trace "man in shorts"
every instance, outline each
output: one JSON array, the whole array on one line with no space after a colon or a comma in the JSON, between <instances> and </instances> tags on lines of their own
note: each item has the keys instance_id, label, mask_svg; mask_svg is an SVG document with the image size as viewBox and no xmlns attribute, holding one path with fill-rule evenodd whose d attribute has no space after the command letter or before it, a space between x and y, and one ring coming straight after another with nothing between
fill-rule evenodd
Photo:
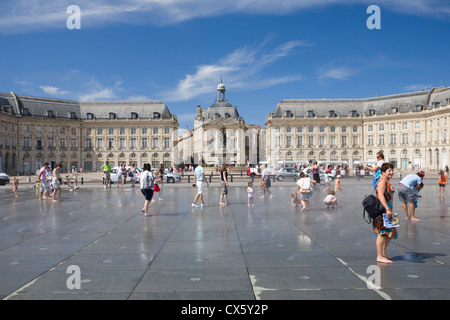
<instances>
[{"instance_id":1,"label":"man in shorts","mask_svg":"<svg viewBox=\"0 0 450 320\"><path fill-rule=\"evenodd\" d=\"M194 178L195 179L194 184L196 184L198 189L197 194L194 199L194 202L192 203L192 207L200 207L195 203L200 199L201 201L201 206L204 207L206 206L206 203L204 203L203 195L205 187L209 186L209 184L205 176L205 172L203 167L203 163L201 163L196 167L195 171Z\"/></svg>"},{"instance_id":2,"label":"man in shorts","mask_svg":"<svg viewBox=\"0 0 450 320\"><path fill-rule=\"evenodd\" d=\"M422 220L415 217L415 208L414 204L415 200L414 194L411 188L413 187L415 188L422 183L422 180L425 174L421 171L414 174L409 174L404 178L400 181L399 186L397 190L399 201L403 203L403 209L407 220L411 219L413 221L419 221ZM411 217L409 217L408 212L408 206L409 206Z\"/></svg>"}]
</instances>

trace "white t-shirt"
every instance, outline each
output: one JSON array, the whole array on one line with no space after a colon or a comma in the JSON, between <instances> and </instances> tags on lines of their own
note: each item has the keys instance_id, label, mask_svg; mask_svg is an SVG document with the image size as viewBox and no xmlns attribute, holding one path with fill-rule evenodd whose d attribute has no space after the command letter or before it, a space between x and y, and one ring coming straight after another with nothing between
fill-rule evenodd
<instances>
[{"instance_id":1,"label":"white t-shirt","mask_svg":"<svg viewBox=\"0 0 450 320\"><path fill-rule=\"evenodd\" d=\"M379 160L376 165L377 166L378 166L380 170L381 166L386 162L383 160Z\"/></svg>"},{"instance_id":2,"label":"white t-shirt","mask_svg":"<svg viewBox=\"0 0 450 320\"><path fill-rule=\"evenodd\" d=\"M146 189L148 188L153 189L153 185L152 181L154 178L154 176L152 172L147 171L143 171L143 172L140 177L140 188L142 189Z\"/></svg>"},{"instance_id":3,"label":"white t-shirt","mask_svg":"<svg viewBox=\"0 0 450 320\"><path fill-rule=\"evenodd\" d=\"M325 199L324 200L325 203L330 202L337 197L334 195L327 195Z\"/></svg>"},{"instance_id":4,"label":"white t-shirt","mask_svg":"<svg viewBox=\"0 0 450 320\"><path fill-rule=\"evenodd\" d=\"M311 180L308 176L308 178L302 178L297 181L297 185L301 188L311 188Z\"/></svg>"}]
</instances>

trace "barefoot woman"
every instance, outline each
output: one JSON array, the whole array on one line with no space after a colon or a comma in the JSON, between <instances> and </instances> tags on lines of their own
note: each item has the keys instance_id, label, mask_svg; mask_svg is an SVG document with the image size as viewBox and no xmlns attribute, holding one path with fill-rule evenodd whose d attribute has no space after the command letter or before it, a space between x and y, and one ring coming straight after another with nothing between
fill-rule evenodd
<instances>
[{"instance_id":1,"label":"barefoot woman","mask_svg":"<svg viewBox=\"0 0 450 320\"><path fill-rule=\"evenodd\" d=\"M381 176L376 187L377 197L385 208L388 219L393 216L392 205L392 198L394 190L389 181L392 177L394 172L392 163L384 163L381 167ZM380 215L373 220L373 227L375 232L378 236L376 241L377 253L377 262L388 263L393 263L388 258L386 254L386 248L390 241L397 238L397 228L384 228L383 215Z\"/></svg>"}]
</instances>

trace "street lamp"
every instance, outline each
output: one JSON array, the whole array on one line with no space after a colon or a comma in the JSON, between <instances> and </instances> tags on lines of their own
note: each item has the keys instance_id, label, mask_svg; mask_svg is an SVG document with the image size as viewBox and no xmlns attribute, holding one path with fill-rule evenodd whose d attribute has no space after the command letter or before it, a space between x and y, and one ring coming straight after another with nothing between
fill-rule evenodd
<instances>
[{"instance_id":1,"label":"street lamp","mask_svg":"<svg viewBox=\"0 0 450 320\"><path fill-rule=\"evenodd\" d=\"M222 164L225 164L226 162L226 143L227 145L226 136L226 130L225 126L222 126L220 130L220 131L222 134Z\"/></svg>"}]
</instances>

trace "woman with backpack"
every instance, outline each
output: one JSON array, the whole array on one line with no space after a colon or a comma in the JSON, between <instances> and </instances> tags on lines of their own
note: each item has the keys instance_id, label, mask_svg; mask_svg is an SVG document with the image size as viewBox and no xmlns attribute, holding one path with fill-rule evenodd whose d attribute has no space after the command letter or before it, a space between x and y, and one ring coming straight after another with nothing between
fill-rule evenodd
<instances>
[{"instance_id":1,"label":"woman with backpack","mask_svg":"<svg viewBox=\"0 0 450 320\"><path fill-rule=\"evenodd\" d=\"M394 190L389 181L392 177L394 173L394 166L390 163L383 163L380 169L381 175L376 185L376 195L378 199L384 207L387 218L391 219L393 216L393 208L392 201ZM374 231L377 235L376 245L377 249L377 262L388 263L392 263L386 253L386 249L390 241L397 238L397 227L387 228L384 225L384 221L383 214L382 214L374 218L372 223Z\"/></svg>"}]
</instances>

